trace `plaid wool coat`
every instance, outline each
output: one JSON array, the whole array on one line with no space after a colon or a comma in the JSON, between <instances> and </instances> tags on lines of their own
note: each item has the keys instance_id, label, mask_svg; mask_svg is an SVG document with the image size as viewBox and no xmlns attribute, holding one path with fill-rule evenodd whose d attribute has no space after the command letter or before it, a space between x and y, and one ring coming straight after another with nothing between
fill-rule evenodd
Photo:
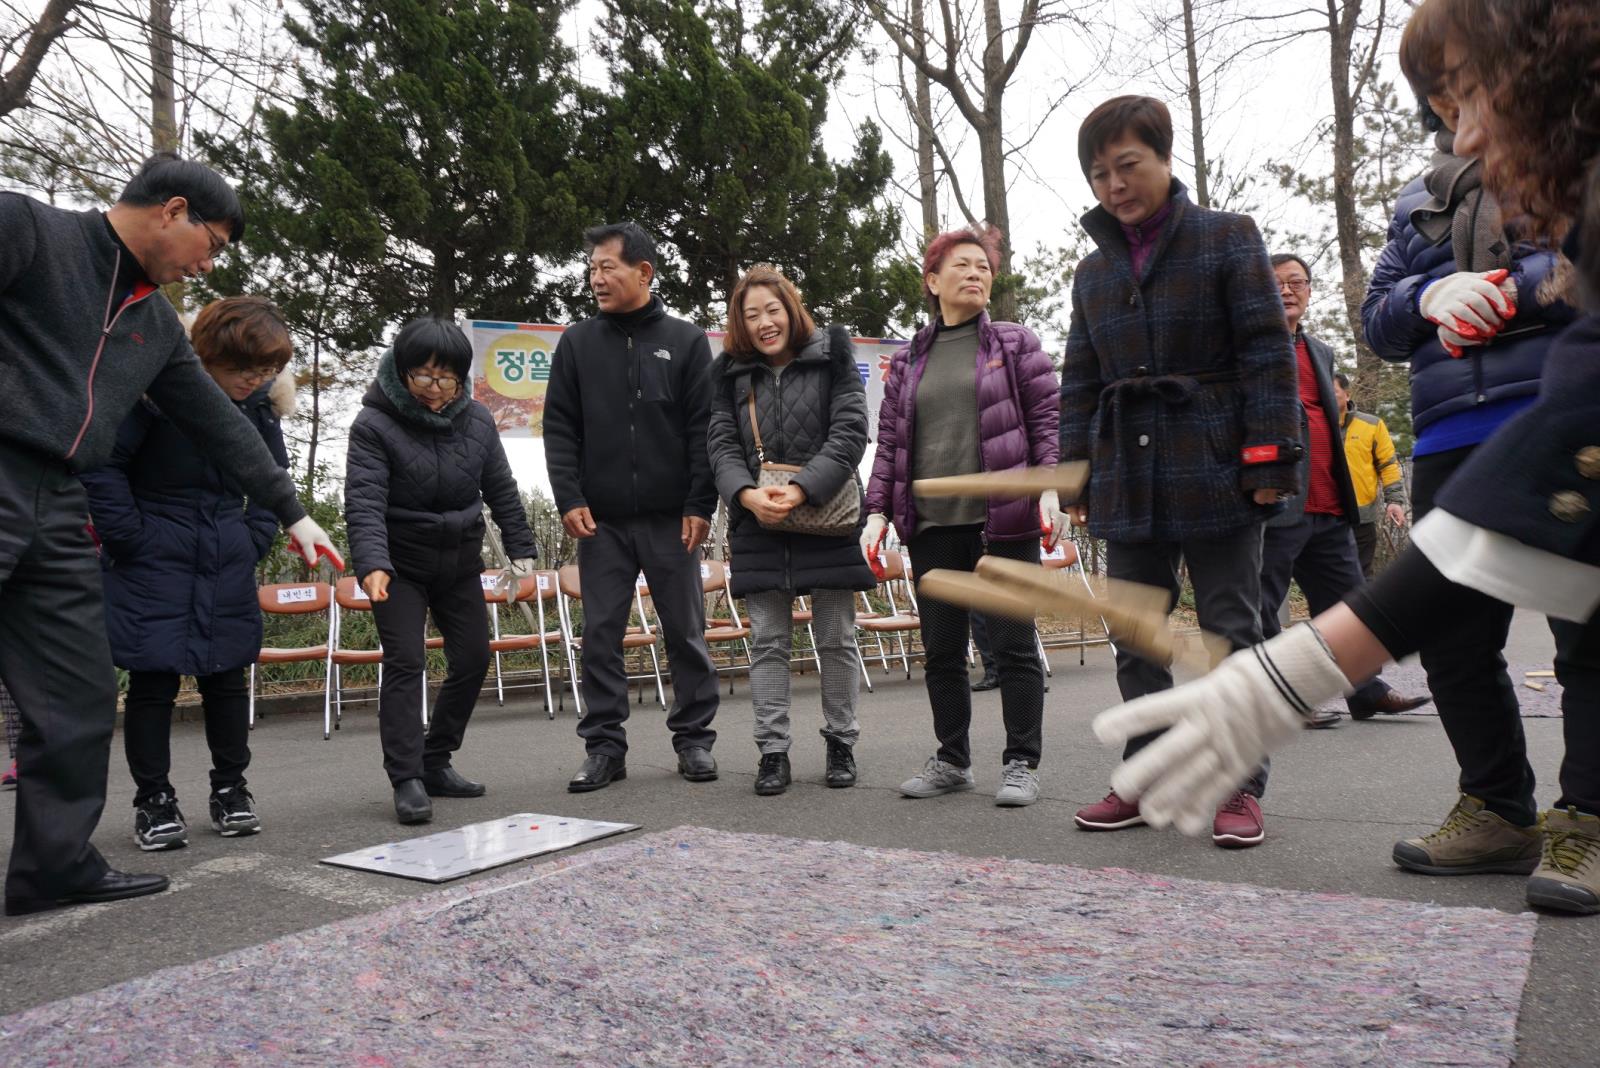
<instances>
[{"instance_id":1,"label":"plaid wool coat","mask_svg":"<svg viewBox=\"0 0 1600 1068\"><path fill-rule=\"evenodd\" d=\"M1072 315L1062 379L1060 460L1091 462L1087 502L1090 534L1113 541L1147 543L1223 536L1264 520L1281 508L1254 505L1250 493L1258 487L1297 491L1296 461L1302 452L1295 358L1269 255L1254 222L1247 216L1204 209L1191 204L1181 183L1173 180L1171 213L1137 280L1120 222L1099 206L1083 217L1083 227L1099 247L1078 265L1073 284Z\"/></svg>"}]
</instances>

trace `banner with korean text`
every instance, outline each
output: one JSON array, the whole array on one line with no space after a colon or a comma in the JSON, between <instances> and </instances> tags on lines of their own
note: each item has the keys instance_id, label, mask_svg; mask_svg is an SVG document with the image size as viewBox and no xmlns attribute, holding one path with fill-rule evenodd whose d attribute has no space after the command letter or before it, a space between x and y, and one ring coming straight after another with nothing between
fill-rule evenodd
<instances>
[{"instance_id":1,"label":"banner with korean text","mask_svg":"<svg viewBox=\"0 0 1600 1068\"><path fill-rule=\"evenodd\" d=\"M544 401L554 350L565 327L555 325L468 320L464 328L473 348L473 397L489 408L503 437L541 437ZM877 441L879 413L891 359L907 342L893 339L853 338L854 361L867 392L870 440ZM713 357L721 351L723 331L707 331Z\"/></svg>"}]
</instances>

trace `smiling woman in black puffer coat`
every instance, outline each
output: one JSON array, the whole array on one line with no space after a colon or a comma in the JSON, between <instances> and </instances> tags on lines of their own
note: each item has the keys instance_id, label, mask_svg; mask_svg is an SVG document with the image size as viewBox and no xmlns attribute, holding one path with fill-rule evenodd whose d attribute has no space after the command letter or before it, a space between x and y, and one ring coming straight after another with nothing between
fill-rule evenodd
<instances>
[{"instance_id":1,"label":"smiling woman in black puffer coat","mask_svg":"<svg viewBox=\"0 0 1600 1068\"><path fill-rule=\"evenodd\" d=\"M384 653L379 715L384 764L395 791L396 816L404 824L431 820L431 797L478 797L486 791L482 784L468 781L451 767L487 672L489 636L481 580L486 502L499 529L517 581L531 574L538 551L492 415L468 393L472 349L463 332L447 319L421 318L406 325L383 357L351 430L347 460L345 509L353 567L371 602ZM430 611L443 637L449 672L437 698L426 739L421 721L425 622Z\"/></svg>"},{"instance_id":2,"label":"smiling woman in black puffer coat","mask_svg":"<svg viewBox=\"0 0 1600 1068\"><path fill-rule=\"evenodd\" d=\"M877 585L858 545L859 530L839 537L768 530L798 504L827 502L855 477L869 438L866 396L846 331L837 327L827 333L816 328L792 282L772 267L758 265L740 279L730 296L725 350L712 365L713 398L707 440L716 486L729 507L730 593L745 600L752 636L751 684L757 746L761 753L755 786L758 795L782 794L790 782L789 686L794 597L809 593L821 673L827 786L848 788L857 781L852 749L860 733L855 714L858 690L854 596ZM799 466L785 487L759 487L761 461L751 424L752 394L766 461Z\"/></svg>"}]
</instances>

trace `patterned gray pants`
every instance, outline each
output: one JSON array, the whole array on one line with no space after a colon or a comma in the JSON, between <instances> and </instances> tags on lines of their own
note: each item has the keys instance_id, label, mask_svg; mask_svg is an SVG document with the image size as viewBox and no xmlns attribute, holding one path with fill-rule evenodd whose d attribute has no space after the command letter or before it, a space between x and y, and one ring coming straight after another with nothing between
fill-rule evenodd
<instances>
[{"instance_id":1,"label":"patterned gray pants","mask_svg":"<svg viewBox=\"0 0 1600 1068\"><path fill-rule=\"evenodd\" d=\"M792 612L794 594L789 591L770 591L748 595L745 600L748 621L752 631L752 659L750 681L755 719L755 740L761 753L787 752L790 747L790 665L793 627ZM854 593L846 590L814 590L810 603L821 669L821 690L825 725L820 734L853 746L860 735L855 712L859 685L855 627Z\"/></svg>"}]
</instances>

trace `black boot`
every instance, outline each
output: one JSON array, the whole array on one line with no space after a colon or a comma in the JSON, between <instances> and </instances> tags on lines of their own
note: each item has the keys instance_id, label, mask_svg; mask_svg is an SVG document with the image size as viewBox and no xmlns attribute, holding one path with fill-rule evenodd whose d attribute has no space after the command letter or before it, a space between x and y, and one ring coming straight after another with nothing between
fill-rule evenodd
<instances>
[{"instance_id":1,"label":"black boot","mask_svg":"<svg viewBox=\"0 0 1600 1068\"><path fill-rule=\"evenodd\" d=\"M453 767L447 765L441 768L425 771L421 781L426 792L430 797L473 798L484 796L487 788L481 783L470 781L459 774Z\"/></svg>"},{"instance_id":2,"label":"black boot","mask_svg":"<svg viewBox=\"0 0 1600 1068\"><path fill-rule=\"evenodd\" d=\"M825 779L827 787L840 788L855 786L857 779L857 772L851 745L834 738L826 738L827 756Z\"/></svg>"},{"instance_id":3,"label":"black boot","mask_svg":"<svg viewBox=\"0 0 1600 1068\"><path fill-rule=\"evenodd\" d=\"M758 795L768 796L781 794L786 791L791 781L790 765L787 752L766 753L761 756L754 788Z\"/></svg>"},{"instance_id":4,"label":"black boot","mask_svg":"<svg viewBox=\"0 0 1600 1068\"><path fill-rule=\"evenodd\" d=\"M998 688L1001 683L995 670L986 669L984 675L978 682L971 684L971 692L979 692L990 691Z\"/></svg>"},{"instance_id":5,"label":"black boot","mask_svg":"<svg viewBox=\"0 0 1600 1068\"><path fill-rule=\"evenodd\" d=\"M394 786L394 801L397 818L401 824L415 824L429 822L433 815L431 803L424 788L422 780L418 778L413 778L402 781Z\"/></svg>"}]
</instances>

